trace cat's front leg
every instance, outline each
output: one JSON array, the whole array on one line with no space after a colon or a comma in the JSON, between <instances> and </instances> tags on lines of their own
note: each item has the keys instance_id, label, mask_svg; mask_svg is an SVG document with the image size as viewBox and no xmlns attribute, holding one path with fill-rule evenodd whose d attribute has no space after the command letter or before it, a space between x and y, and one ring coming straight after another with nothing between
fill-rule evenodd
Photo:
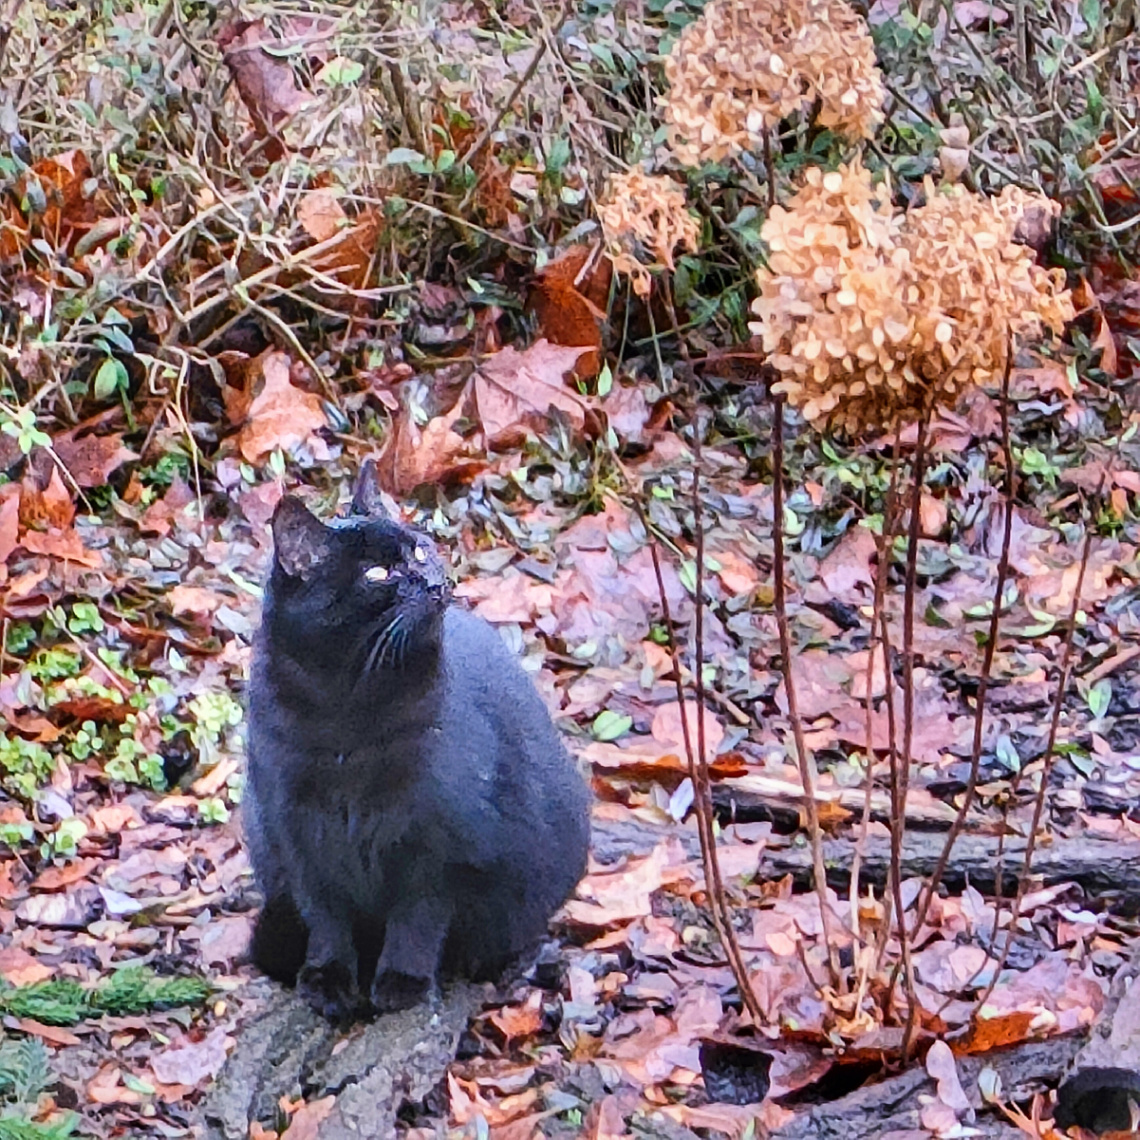
<instances>
[{"instance_id":1,"label":"cat's front leg","mask_svg":"<svg viewBox=\"0 0 1140 1140\"><path fill-rule=\"evenodd\" d=\"M386 922L383 947L371 989L372 1006L379 1012L388 1012L411 1007L429 996L433 988L452 915L451 904L438 894L429 891L401 901L390 913Z\"/></svg>"},{"instance_id":2,"label":"cat's front leg","mask_svg":"<svg viewBox=\"0 0 1140 1140\"><path fill-rule=\"evenodd\" d=\"M305 919L309 929L309 938L305 962L298 975L297 992L318 1014L335 1023L344 1024L353 1020L358 1012L359 994L357 983L357 954L353 941L351 925L335 916L331 909L321 904L310 904L305 907Z\"/></svg>"}]
</instances>

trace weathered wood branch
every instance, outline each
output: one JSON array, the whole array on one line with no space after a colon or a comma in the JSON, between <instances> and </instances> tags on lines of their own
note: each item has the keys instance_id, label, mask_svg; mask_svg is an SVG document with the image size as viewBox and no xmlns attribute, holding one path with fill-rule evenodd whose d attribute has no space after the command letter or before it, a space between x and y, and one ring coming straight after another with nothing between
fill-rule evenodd
<instances>
[{"instance_id":1,"label":"weathered wood branch","mask_svg":"<svg viewBox=\"0 0 1140 1140\"><path fill-rule=\"evenodd\" d=\"M1140 842L1124 842L1085 835L1072 838L1057 837L1035 849L1033 873L1047 885L1071 881L1123 911L1140 911ZM674 825L658 826L632 819L619 821L604 820L595 824L594 856L604 862L613 862L625 855L645 855L662 839L675 835L695 857L698 852L696 833L692 828ZM962 835L942 881L949 890L959 890L968 883L987 894L993 890L997 875L998 839L988 836ZM811 855L806 846L765 846L759 860L759 874L768 879L791 875L798 886L808 886L811 874ZM912 831L906 835L902 858L903 877L927 877L933 869L945 839L941 833ZM849 886L854 840L837 837L823 842L828 884L842 892ZM890 864L889 838L870 835L865 846L862 881L880 886L886 883ZM1002 891L1008 896L1016 887L1016 877L1025 849L1024 839L1006 838Z\"/></svg>"}]
</instances>

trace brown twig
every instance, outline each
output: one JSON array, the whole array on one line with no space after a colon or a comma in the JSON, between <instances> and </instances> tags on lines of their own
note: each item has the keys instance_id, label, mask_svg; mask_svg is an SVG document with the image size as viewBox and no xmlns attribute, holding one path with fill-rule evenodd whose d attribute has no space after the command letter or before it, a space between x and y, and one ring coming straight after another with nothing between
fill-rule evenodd
<instances>
[{"instance_id":1,"label":"brown twig","mask_svg":"<svg viewBox=\"0 0 1140 1140\"><path fill-rule=\"evenodd\" d=\"M1030 828L1027 837L1021 872L1012 905L1008 933L988 986L976 1004L976 1009L980 1009L988 1000L996 986L1011 949L1029 877L1055 755L1057 737L1069 676L1072 646L1091 549L1093 530L1090 519L1086 524L1086 529L1079 568L1065 633L1048 735ZM1102 475L1096 497L1099 497L1105 481ZM995 940L999 916L995 914Z\"/></svg>"},{"instance_id":2,"label":"brown twig","mask_svg":"<svg viewBox=\"0 0 1140 1140\"><path fill-rule=\"evenodd\" d=\"M797 701L786 600L785 561L783 526L783 484L784 468L783 425L784 397L774 397L772 429L774 584L774 606L778 626L784 684L798 767L803 788L805 816L813 860L813 875L819 902L823 938L827 951L830 980L834 989L839 993L842 983L837 951L830 934L830 909L813 769L813 760L807 749Z\"/></svg>"},{"instance_id":3,"label":"brown twig","mask_svg":"<svg viewBox=\"0 0 1140 1140\"><path fill-rule=\"evenodd\" d=\"M650 553L662 608L679 707L685 751L694 794L694 805L711 916L741 996L742 1003L757 1027L767 1020L755 994L727 911L716 850L711 798L702 791L700 767L689 726L684 694L683 672L660 562L658 543L650 526L639 493L634 492L634 503L650 541ZM698 678L704 668L699 656L693 667ZM702 723L700 740L703 740L703 706L699 706L699 718ZM698 593L696 605L699 615L703 601Z\"/></svg>"},{"instance_id":4,"label":"brown twig","mask_svg":"<svg viewBox=\"0 0 1140 1140\"><path fill-rule=\"evenodd\" d=\"M986 700L998 639L1001 611L1008 574L1016 483L1016 474L1012 453L1009 418L1009 393L1013 356L1012 338L1007 341L1006 360L1001 392L1002 453L1005 470L1004 518L1001 550L998 564L993 606L976 696L975 714L969 775L964 795L939 857L917 905L913 934L918 935L947 866L955 843L964 828L977 788L984 735Z\"/></svg>"},{"instance_id":5,"label":"brown twig","mask_svg":"<svg viewBox=\"0 0 1140 1140\"><path fill-rule=\"evenodd\" d=\"M488 143L498 128L520 94L532 80L553 39L558 35L569 16L573 6L566 2L557 23L542 40L525 72L519 79L498 111L494 119L484 129L459 160L457 166L470 165L473 160Z\"/></svg>"},{"instance_id":6,"label":"brown twig","mask_svg":"<svg viewBox=\"0 0 1140 1140\"><path fill-rule=\"evenodd\" d=\"M902 752L891 772L892 819L891 830L892 861L895 865L896 895L896 923L902 950L904 967L909 975L909 943L897 867L900 860L906 824L906 809L912 760L915 716L914 665L914 620L921 499L925 471L927 438L932 404L929 400L918 422L907 533L907 555L904 586L903 621L903 671L902 688L903 710ZM918 1005L912 987L908 985L908 1018L902 1046L903 1062L907 1063L911 1043L917 1024ZM889 987L887 1006L889 1010L897 969Z\"/></svg>"},{"instance_id":7,"label":"brown twig","mask_svg":"<svg viewBox=\"0 0 1140 1140\"><path fill-rule=\"evenodd\" d=\"M866 674L866 690L864 703L866 775L864 805L853 857L849 895L852 918L852 932L859 936L858 913L859 881L864 848L870 824L874 781L875 753L873 741L873 689L874 667L877 649L882 657L884 672L890 668L889 645L879 637L880 616L882 616L890 567L890 549L897 490L897 479L901 446L901 431L896 431L893 448L891 472L885 499L881 532L876 538L877 555L878 559L875 577Z\"/></svg>"}]
</instances>

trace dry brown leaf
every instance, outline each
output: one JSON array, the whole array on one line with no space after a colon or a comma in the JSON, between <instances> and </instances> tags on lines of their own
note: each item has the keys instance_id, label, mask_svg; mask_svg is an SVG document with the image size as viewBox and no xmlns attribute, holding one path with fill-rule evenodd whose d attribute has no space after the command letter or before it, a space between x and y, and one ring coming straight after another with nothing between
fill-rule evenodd
<instances>
[{"instance_id":1,"label":"dry brown leaf","mask_svg":"<svg viewBox=\"0 0 1140 1140\"><path fill-rule=\"evenodd\" d=\"M290 380L291 362L287 354L271 350L260 361L265 384L250 406L247 421L239 436L239 444L243 456L250 464L258 464L277 448L288 451L309 440L314 433L327 424L319 398L294 386Z\"/></svg>"},{"instance_id":2,"label":"dry brown leaf","mask_svg":"<svg viewBox=\"0 0 1140 1140\"><path fill-rule=\"evenodd\" d=\"M664 748L686 758L685 736L680 704L674 701L661 705L657 710L652 721L651 736ZM705 753L708 760L712 759L724 737L724 729L722 724L706 705L704 711L703 725L705 741ZM698 706L695 700L687 700L685 704L685 718L687 722L691 746L695 753L698 746Z\"/></svg>"},{"instance_id":3,"label":"dry brown leaf","mask_svg":"<svg viewBox=\"0 0 1140 1140\"><path fill-rule=\"evenodd\" d=\"M81 537L74 529L60 530L54 528L47 532L26 530L19 544L29 553L42 555L96 569L102 565L102 554L98 551L88 550L83 544Z\"/></svg>"},{"instance_id":4,"label":"dry brown leaf","mask_svg":"<svg viewBox=\"0 0 1140 1140\"><path fill-rule=\"evenodd\" d=\"M284 1135L289 1140L318 1140L321 1124L332 1111L336 1102L335 1096L328 1096L313 1102L303 1104L292 1113L289 1126Z\"/></svg>"},{"instance_id":5,"label":"dry brown leaf","mask_svg":"<svg viewBox=\"0 0 1140 1140\"><path fill-rule=\"evenodd\" d=\"M219 1025L198 1041L183 1037L152 1057L149 1065L156 1078L163 1084L171 1085L175 1084L193 1087L217 1075L225 1064L227 1053L227 1043L232 1043L232 1039L227 1039L225 1028Z\"/></svg>"},{"instance_id":6,"label":"dry brown leaf","mask_svg":"<svg viewBox=\"0 0 1140 1140\"><path fill-rule=\"evenodd\" d=\"M505 1006L489 1015L489 1019L499 1030L507 1041L518 1038L525 1038L537 1033L542 1027L544 1018L543 1009L543 993L536 989L529 994L525 1003L519 1005Z\"/></svg>"},{"instance_id":7,"label":"dry brown leaf","mask_svg":"<svg viewBox=\"0 0 1140 1140\"><path fill-rule=\"evenodd\" d=\"M490 448L509 447L522 441L530 431L543 428L548 424L551 406L564 413L577 432L585 425L585 402L566 385L565 378L586 349L576 346L556 346L543 339L521 352L509 346L482 360L473 377L473 386L476 408Z\"/></svg>"},{"instance_id":8,"label":"dry brown leaf","mask_svg":"<svg viewBox=\"0 0 1140 1140\"><path fill-rule=\"evenodd\" d=\"M225 27L218 37L218 45L222 50L223 58L233 77L236 87L252 118L259 134L272 133L275 128L308 104L311 100L297 85L289 61L272 56L265 50L266 46L280 46L262 20L251 21L237 20Z\"/></svg>"},{"instance_id":9,"label":"dry brown leaf","mask_svg":"<svg viewBox=\"0 0 1140 1140\"><path fill-rule=\"evenodd\" d=\"M77 438L75 431L61 434L54 439L53 444L55 451L79 487L92 488L106 484L111 474L125 462L138 458L137 454L123 445L121 434L102 435L88 434Z\"/></svg>"},{"instance_id":10,"label":"dry brown leaf","mask_svg":"<svg viewBox=\"0 0 1140 1140\"><path fill-rule=\"evenodd\" d=\"M453 425L462 418L464 402L461 398L449 413L432 418L421 429L408 409L396 420L396 425L377 463L380 484L396 496L407 495L421 485L469 480L486 466L486 458L481 454L481 437L465 438L453 430Z\"/></svg>"},{"instance_id":11,"label":"dry brown leaf","mask_svg":"<svg viewBox=\"0 0 1140 1140\"><path fill-rule=\"evenodd\" d=\"M5 564L18 544L20 505L21 498L18 485L10 485L2 490L8 491L0 501L0 562Z\"/></svg>"},{"instance_id":12,"label":"dry brown leaf","mask_svg":"<svg viewBox=\"0 0 1140 1140\"><path fill-rule=\"evenodd\" d=\"M62 529L69 527L75 516L75 505L69 492L65 486L57 468L53 467L47 486L41 492L31 476L26 477L21 486L20 511L20 523L26 527L54 527Z\"/></svg>"},{"instance_id":13,"label":"dry brown leaf","mask_svg":"<svg viewBox=\"0 0 1140 1140\"><path fill-rule=\"evenodd\" d=\"M10 985L17 986L28 985L47 980L53 976L55 971L41 962L25 950L19 947L9 946L0 951L0 974Z\"/></svg>"},{"instance_id":14,"label":"dry brown leaf","mask_svg":"<svg viewBox=\"0 0 1140 1140\"><path fill-rule=\"evenodd\" d=\"M587 348L577 360L574 371L579 378L588 379L597 375L601 365L602 331L612 274L612 264L602 256L591 261L591 246L574 246L537 273L527 299L528 310L536 317L539 335L554 345Z\"/></svg>"},{"instance_id":15,"label":"dry brown leaf","mask_svg":"<svg viewBox=\"0 0 1140 1140\"><path fill-rule=\"evenodd\" d=\"M227 603L228 599L210 589L180 584L169 590L168 596L172 612L175 616L188 613L196 616L210 616L221 606Z\"/></svg>"}]
</instances>

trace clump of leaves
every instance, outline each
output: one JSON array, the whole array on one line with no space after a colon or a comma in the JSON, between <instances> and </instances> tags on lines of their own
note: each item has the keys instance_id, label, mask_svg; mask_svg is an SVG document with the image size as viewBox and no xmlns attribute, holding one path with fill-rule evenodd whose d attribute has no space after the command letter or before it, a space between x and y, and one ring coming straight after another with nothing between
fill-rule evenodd
<instances>
[{"instance_id":1,"label":"clump of leaves","mask_svg":"<svg viewBox=\"0 0 1140 1140\"><path fill-rule=\"evenodd\" d=\"M72 979L56 979L19 987L3 986L0 990L0 1011L16 1017L28 1017L48 1025L68 1026L105 1013L113 1015L131 1015L201 1004L211 992L208 982L200 978L162 978L141 965L121 968L109 980L87 989Z\"/></svg>"}]
</instances>

